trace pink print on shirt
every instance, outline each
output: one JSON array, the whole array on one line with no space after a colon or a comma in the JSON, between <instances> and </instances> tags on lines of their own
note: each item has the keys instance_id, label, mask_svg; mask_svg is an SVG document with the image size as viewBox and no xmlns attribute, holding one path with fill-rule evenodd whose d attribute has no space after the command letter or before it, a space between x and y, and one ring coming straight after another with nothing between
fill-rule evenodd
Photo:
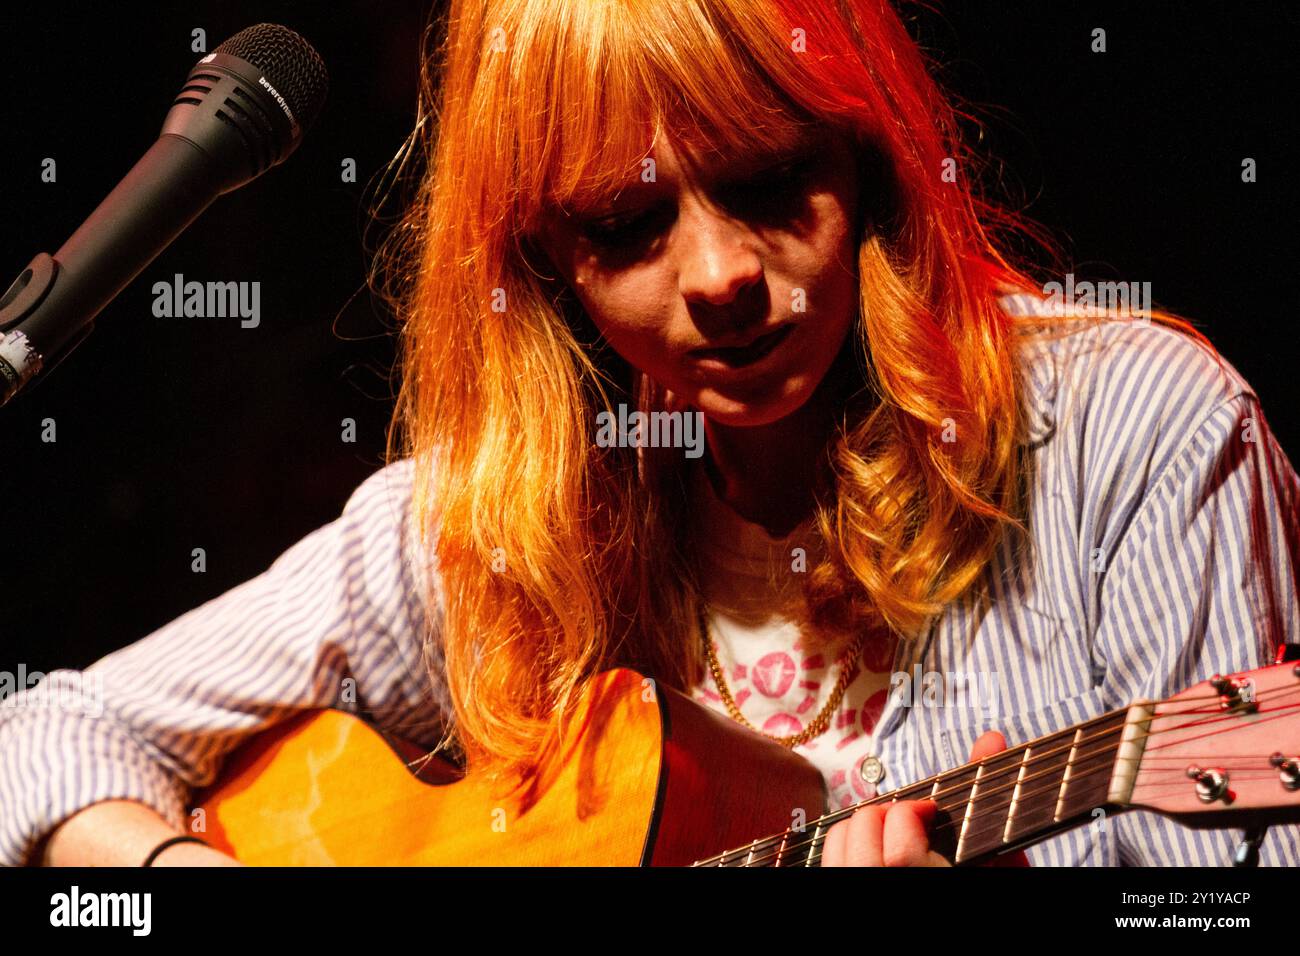
<instances>
[{"instance_id":1,"label":"pink print on shirt","mask_svg":"<svg viewBox=\"0 0 1300 956\"><path fill-rule=\"evenodd\" d=\"M840 675L838 656L828 662L824 653L800 654L802 641L785 627L748 630L734 639L736 659L726 641L714 640L714 651L728 676L732 697L748 721L767 735L779 738L798 734L816 717ZM896 641L870 640L864 645L863 665L847 689L827 731L793 750L818 767L827 783L829 809L841 809L876 795L876 787L862 777L863 762L873 754L872 734L888 699L887 672L892 663ZM721 712L727 712L709 674L694 693L694 699Z\"/></svg>"},{"instance_id":2,"label":"pink print on shirt","mask_svg":"<svg viewBox=\"0 0 1300 956\"><path fill-rule=\"evenodd\" d=\"M794 680L796 668L793 660L788 653L778 651L767 654L760 659L754 668L754 684L757 690L766 697L779 698L786 694Z\"/></svg>"}]
</instances>

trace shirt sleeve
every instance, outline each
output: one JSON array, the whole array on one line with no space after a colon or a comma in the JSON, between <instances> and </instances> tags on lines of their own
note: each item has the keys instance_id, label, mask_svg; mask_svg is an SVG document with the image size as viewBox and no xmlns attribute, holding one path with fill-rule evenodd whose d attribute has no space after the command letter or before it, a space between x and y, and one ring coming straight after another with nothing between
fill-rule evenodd
<instances>
[{"instance_id":1,"label":"shirt sleeve","mask_svg":"<svg viewBox=\"0 0 1300 956\"><path fill-rule=\"evenodd\" d=\"M382 468L355 490L338 519L310 534L282 554L267 571L83 670L55 670L34 687L6 698L0 708L0 865L23 865L44 836L67 817L92 804L111 798L144 802L180 829L191 790L212 783L226 754L246 738L303 709L331 707L357 712L375 725L427 747L440 740L450 708L443 689L428 675L439 672L437 575L434 563L420 557L410 516L411 459Z\"/></svg>"},{"instance_id":2,"label":"shirt sleeve","mask_svg":"<svg viewBox=\"0 0 1300 956\"><path fill-rule=\"evenodd\" d=\"M1179 436L1179 449L1155 474L1117 540L1100 592L1101 615L1092 650L1104 672L1109 707L1117 707L1139 698L1162 699L1214 675L1270 665L1278 643L1300 641L1296 594L1298 568L1297 519L1300 485L1295 471L1268 428L1255 394L1242 391L1216 401L1201 421ZM1239 829L1193 830L1152 812L1132 811L1113 819L1120 863L1135 865L1229 865L1244 833ZM1300 824L1272 826L1261 848L1261 865L1300 865Z\"/></svg>"}]
</instances>

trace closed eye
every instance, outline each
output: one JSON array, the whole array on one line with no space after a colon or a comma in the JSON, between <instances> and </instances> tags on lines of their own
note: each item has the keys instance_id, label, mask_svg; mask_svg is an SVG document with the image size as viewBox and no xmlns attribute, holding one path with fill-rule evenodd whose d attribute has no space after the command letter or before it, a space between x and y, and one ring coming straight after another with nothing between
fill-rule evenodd
<instances>
[{"instance_id":1,"label":"closed eye","mask_svg":"<svg viewBox=\"0 0 1300 956\"><path fill-rule=\"evenodd\" d=\"M652 207L647 210L640 210L589 221L580 227L581 234L594 244L607 247L634 243L648 238L647 230L657 217L667 214L658 207Z\"/></svg>"},{"instance_id":2,"label":"closed eye","mask_svg":"<svg viewBox=\"0 0 1300 956\"><path fill-rule=\"evenodd\" d=\"M781 214L801 209L810 181L818 163L817 156L803 154L784 161L747 180L724 187L721 191L723 203L744 217L767 219L779 218Z\"/></svg>"},{"instance_id":3,"label":"closed eye","mask_svg":"<svg viewBox=\"0 0 1300 956\"><path fill-rule=\"evenodd\" d=\"M819 163L819 157L811 152L804 152L783 160L745 179L722 184L715 188L720 204L744 217L767 223L801 210L809 182ZM606 248L637 245L652 239L656 227L669 224L674 213L666 202L646 208L590 220L580 226L579 232L594 245Z\"/></svg>"}]
</instances>

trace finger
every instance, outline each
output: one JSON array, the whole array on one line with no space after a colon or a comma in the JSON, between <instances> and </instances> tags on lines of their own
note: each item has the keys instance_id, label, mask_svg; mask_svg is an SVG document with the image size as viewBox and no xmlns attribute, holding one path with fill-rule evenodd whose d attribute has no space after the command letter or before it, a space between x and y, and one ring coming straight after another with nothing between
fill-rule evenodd
<instances>
[{"instance_id":1,"label":"finger","mask_svg":"<svg viewBox=\"0 0 1300 956\"><path fill-rule=\"evenodd\" d=\"M843 866L843 850L847 827L847 821L843 821L833 824L828 830L823 842L820 865L824 867L836 867Z\"/></svg>"},{"instance_id":2,"label":"finger","mask_svg":"<svg viewBox=\"0 0 1300 956\"><path fill-rule=\"evenodd\" d=\"M989 730L979 737L971 749L969 761L973 762L998 753L1006 749L1006 743L1002 734L995 730Z\"/></svg>"},{"instance_id":3,"label":"finger","mask_svg":"<svg viewBox=\"0 0 1300 956\"><path fill-rule=\"evenodd\" d=\"M844 865L878 867L884 865L882 852L884 823L886 816L886 808L876 805L869 805L858 808L848 820L847 833L844 848Z\"/></svg>"},{"instance_id":4,"label":"finger","mask_svg":"<svg viewBox=\"0 0 1300 956\"><path fill-rule=\"evenodd\" d=\"M884 821L882 858L884 866L926 866L930 851L928 828L937 810L937 806L933 800L896 802L890 805Z\"/></svg>"}]
</instances>

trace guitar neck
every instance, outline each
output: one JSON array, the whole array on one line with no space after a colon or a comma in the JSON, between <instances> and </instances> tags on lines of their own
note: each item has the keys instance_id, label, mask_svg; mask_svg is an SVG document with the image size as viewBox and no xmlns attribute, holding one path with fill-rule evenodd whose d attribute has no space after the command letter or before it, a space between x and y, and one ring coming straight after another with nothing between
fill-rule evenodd
<instances>
[{"instance_id":1,"label":"guitar neck","mask_svg":"<svg viewBox=\"0 0 1300 956\"><path fill-rule=\"evenodd\" d=\"M934 799L938 807L931 829L931 847L957 865L979 864L999 854L1030 845L1124 808L1111 787L1129 775L1115 771L1131 762L1121 753L1131 707L1124 707L1071 727L826 815L803 826L758 841L697 864L715 866L819 866L826 833L833 824L847 818L860 807L902 800Z\"/></svg>"}]
</instances>

